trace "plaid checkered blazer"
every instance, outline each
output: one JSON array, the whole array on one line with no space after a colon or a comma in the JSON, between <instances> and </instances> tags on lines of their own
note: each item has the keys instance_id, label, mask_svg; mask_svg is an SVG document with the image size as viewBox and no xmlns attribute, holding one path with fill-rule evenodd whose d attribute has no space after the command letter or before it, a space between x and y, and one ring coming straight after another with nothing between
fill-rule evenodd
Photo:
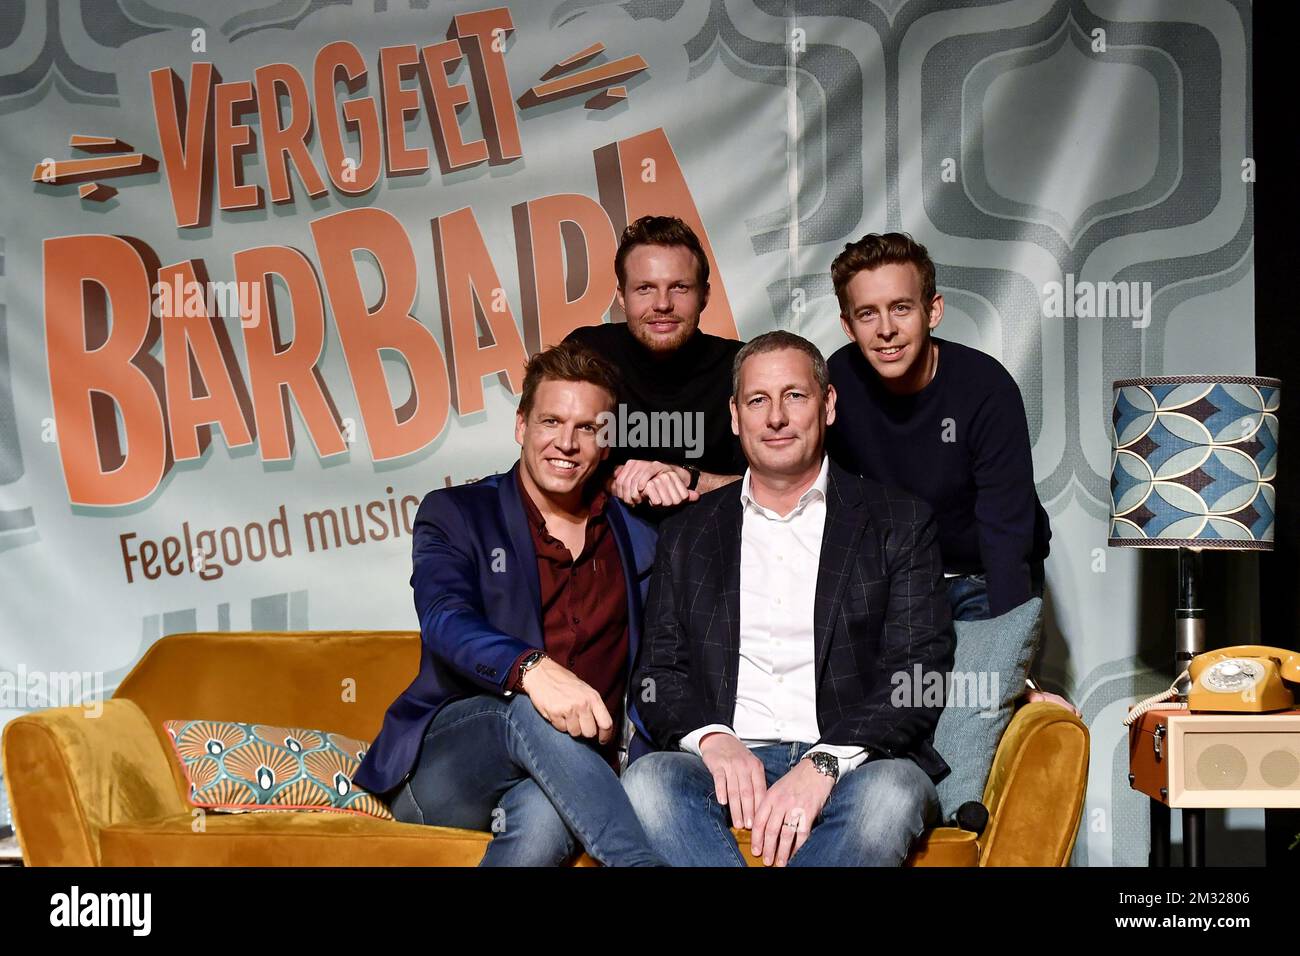
<instances>
[{"instance_id":1,"label":"plaid checkered blazer","mask_svg":"<svg viewBox=\"0 0 1300 956\"><path fill-rule=\"evenodd\" d=\"M821 743L864 746L872 756L910 757L937 782L950 769L931 744L942 706L922 706L921 687L899 707L893 699L902 673L910 690L918 672L947 674L952 668L955 643L932 511L922 500L849 473L832 462L829 469L826 519L819 565L806 571L817 576L812 640L817 678L816 708ZM684 735L710 723L733 724L739 661L740 619L741 482L735 482L708 494L662 525L647 600L645 626L633 685L639 713L657 748L673 750Z\"/></svg>"}]
</instances>

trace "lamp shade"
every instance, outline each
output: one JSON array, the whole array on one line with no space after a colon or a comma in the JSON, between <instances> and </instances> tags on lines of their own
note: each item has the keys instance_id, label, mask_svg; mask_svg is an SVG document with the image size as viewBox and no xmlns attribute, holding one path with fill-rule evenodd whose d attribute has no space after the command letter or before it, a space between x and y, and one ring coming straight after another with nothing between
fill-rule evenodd
<instances>
[{"instance_id":1,"label":"lamp shade","mask_svg":"<svg viewBox=\"0 0 1300 956\"><path fill-rule=\"evenodd\" d=\"M1110 546L1271 550L1274 538L1280 380L1271 378L1209 375L1136 378L1113 382Z\"/></svg>"}]
</instances>

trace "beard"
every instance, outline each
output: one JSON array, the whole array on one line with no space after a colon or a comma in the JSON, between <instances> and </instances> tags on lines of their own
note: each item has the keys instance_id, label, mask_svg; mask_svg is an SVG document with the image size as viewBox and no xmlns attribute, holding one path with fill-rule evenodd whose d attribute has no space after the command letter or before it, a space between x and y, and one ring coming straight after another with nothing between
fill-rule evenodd
<instances>
[{"instance_id":1,"label":"beard","mask_svg":"<svg viewBox=\"0 0 1300 956\"><path fill-rule=\"evenodd\" d=\"M662 354L674 352L686 342L698 327L698 317L693 321L675 314L667 317L678 324L671 334L657 334L650 331L646 326L656 318L644 316L637 320L628 322L628 326L633 336L643 347L652 352Z\"/></svg>"}]
</instances>

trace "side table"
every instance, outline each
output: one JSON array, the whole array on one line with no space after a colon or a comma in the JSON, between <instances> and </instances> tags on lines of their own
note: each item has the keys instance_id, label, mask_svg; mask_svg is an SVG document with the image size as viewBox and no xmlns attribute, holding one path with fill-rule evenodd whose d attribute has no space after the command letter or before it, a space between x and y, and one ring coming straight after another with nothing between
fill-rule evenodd
<instances>
[{"instance_id":1,"label":"side table","mask_svg":"<svg viewBox=\"0 0 1300 956\"><path fill-rule=\"evenodd\" d=\"M1129 726L1129 786L1151 798L1151 866L1169 866L1171 808L1182 810L1184 866L1204 866L1205 808L1300 808L1300 708L1275 713L1208 713L1168 707L1155 707Z\"/></svg>"}]
</instances>

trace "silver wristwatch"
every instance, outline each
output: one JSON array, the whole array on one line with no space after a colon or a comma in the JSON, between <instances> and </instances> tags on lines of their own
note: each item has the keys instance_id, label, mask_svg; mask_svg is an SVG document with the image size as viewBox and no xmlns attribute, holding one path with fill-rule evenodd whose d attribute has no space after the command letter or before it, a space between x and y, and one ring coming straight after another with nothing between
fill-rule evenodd
<instances>
[{"instance_id":1,"label":"silver wristwatch","mask_svg":"<svg viewBox=\"0 0 1300 956\"><path fill-rule=\"evenodd\" d=\"M538 665L547 655L542 651L538 650L530 653L522 660L519 666L519 675L515 687L522 689L523 679L530 670Z\"/></svg>"},{"instance_id":2,"label":"silver wristwatch","mask_svg":"<svg viewBox=\"0 0 1300 956\"><path fill-rule=\"evenodd\" d=\"M830 777L833 781L837 780L839 773L839 759L832 754L821 751L816 751L805 754L805 759L810 760L817 772Z\"/></svg>"}]
</instances>

